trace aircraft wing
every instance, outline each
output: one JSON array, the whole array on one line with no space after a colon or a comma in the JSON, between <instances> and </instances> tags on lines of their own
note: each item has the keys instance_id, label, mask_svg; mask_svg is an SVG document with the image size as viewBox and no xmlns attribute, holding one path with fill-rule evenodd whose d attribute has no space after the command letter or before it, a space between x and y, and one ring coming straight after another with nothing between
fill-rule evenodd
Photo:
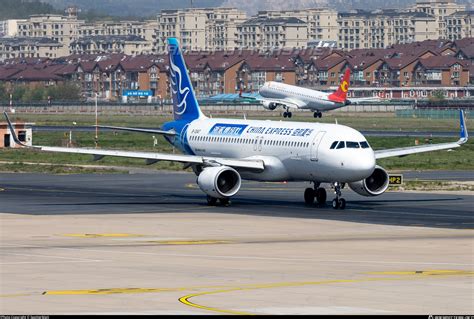
<instances>
[{"instance_id":1,"label":"aircraft wing","mask_svg":"<svg viewBox=\"0 0 474 319\"><path fill-rule=\"evenodd\" d=\"M201 156L187 155L171 154L144 152L112 150L108 150L88 148L69 148L61 147L39 146L28 146L21 142L18 138L7 114L4 112L10 131L15 143L23 147L41 151L80 154L93 155L95 160L99 160L106 156L123 157L130 158L145 159L148 165L160 161L164 161L179 162L187 164L218 165L223 165L235 168L258 170L264 170L264 163L262 160L244 159L236 159Z\"/></svg>"},{"instance_id":2,"label":"aircraft wing","mask_svg":"<svg viewBox=\"0 0 474 319\"><path fill-rule=\"evenodd\" d=\"M399 148L375 151L375 155L376 159L380 159L392 157L401 157L413 154L428 152L433 151L444 150L451 149L459 147L464 144L468 141L468 133L467 128L465 124L465 118L464 113L461 109L460 114L460 138L457 142L434 144L424 145L411 147Z\"/></svg>"},{"instance_id":3,"label":"aircraft wing","mask_svg":"<svg viewBox=\"0 0 474 319\"><path fill-rule=\"evenodd\" d=\"M348 99L349 102L350 100L350 104L357 104L365 102L379 102L383 99L379 97L367 97L365 98L356 98Z\"/></svg>"},{"instance_id":4,"label":"aircraft wing","mask_svg":"<svg viewBox=\"0 0 474 319\"><path fill-rule=\"evenodd\" d=\"M177 132L171 131L155 130L151 129L135 128L122 127L110 126L99 126L99 125L96 127L101 128L115 130L124 131L135 132L153 134L171 136L175 136Z\"/></svg>"}]
</instances>

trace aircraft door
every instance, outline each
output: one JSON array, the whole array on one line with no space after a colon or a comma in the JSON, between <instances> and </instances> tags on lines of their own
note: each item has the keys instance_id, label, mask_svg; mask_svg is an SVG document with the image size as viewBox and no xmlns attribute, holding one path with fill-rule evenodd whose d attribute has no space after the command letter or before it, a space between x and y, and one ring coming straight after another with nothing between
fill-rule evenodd
<instances>
[{"instance_id":1,"label":"aircraft door","mask_svg":"<svg viewBox=\"0 0 474 319\"><path fill-rule=\"evenodd\" d=\"M261 136L259 141L258 144L258 151L260 152L262 151L262 147L264 139L264 138L265 137Z\"/></svg>"},{"instance_id":2,"label":"aircraft door","mask_svg":"<svg viewBox=\"0 0 474 319\"><path fill-rule=\"evenodd\" d=\"M323 137L326 133L325 131L321 131L317 133L311 145L311 161L318 161L318 149Z\"/></svg>"}]
</instances>

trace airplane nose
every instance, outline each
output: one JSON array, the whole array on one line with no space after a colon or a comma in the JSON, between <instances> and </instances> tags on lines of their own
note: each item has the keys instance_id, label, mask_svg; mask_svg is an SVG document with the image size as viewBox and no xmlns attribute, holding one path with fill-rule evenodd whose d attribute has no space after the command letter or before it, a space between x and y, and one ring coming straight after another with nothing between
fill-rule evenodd
<instances>
[{"instance_id":1,"label":"airplane nose","mask_svg":"<svg viewBox=\"0 0 474 319\"><path fill-rule=\"evenodd\" d=\"M353 156L350 162L345 165L348 172L356 180L361 180L366 178L372 174L375 168L376 164L375 156L373 151L367 151L362 154L357 155L359 156Z\"/></svg>"},{"instance_id":2,"label":"airplane nose","mask_svg":"<svg viewBox=\"0 0 474 319\"><path fill-rule=\"evenodd\" d=\"M365 174L369 177L373 172L375 168L376 164L376 162L375 155L373 151L367 151L361 158L360 162L358 164L360 172Z\"/></svg>"}]
</instances>

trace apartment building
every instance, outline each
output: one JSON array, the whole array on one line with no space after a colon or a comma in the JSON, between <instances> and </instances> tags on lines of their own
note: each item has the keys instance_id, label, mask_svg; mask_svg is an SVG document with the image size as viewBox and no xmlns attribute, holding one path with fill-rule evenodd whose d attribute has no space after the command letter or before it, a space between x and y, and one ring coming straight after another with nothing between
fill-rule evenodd
<instances>
[{"instance_id":1,"label":"apartment building","mask_svg":"<svg viewBox=\"0 0 474 319\"><path fill-rule=\"evenodd\" d=\"M122 53L133 56L141 54L150 54L152 50L151 43L148 42L143 38L133 35L99 35L97 36L85 36L71 43L70 48L71 53L76 54L89 54L112 53Z\"/></svg>"},{"instance_id":2,"label":"apartment building","mask_svg":"<svg viewBox=\"0 0 474 319\"><path fill-rule=\"evenodd\" d=\"M77 19L77 9L69 8L67 16L51 14L32 15L25 21L18 21L18 37L28 37L37 38L46 37L63 44L62 48L59 54L65 56L69 54L69 47L72 42L78 39L79 35L79 27L86 21Z\"/></svg>"},{"instance_id":3,"label":"apartment building","mask_svg":"<svg viewBox=\"0 0 474 319\"><path fill-rule=\"evenodd\" d=\"M48 38L34 38L14 37L12 38L6 37L4 38L0 38L0 61L3 61L7 59L24 58L56 58L63 56L64 46L56 40Z\"/></svg>"},{"instance_id":4,"label":"apartment building","mask_svg":"<svg viewBox=\"0 0 474 319\"><path fill-rule=\"evenodd\" d=\"M196 9L188 10L162 10L158 17L158 34L159 52L165 52L167 49L167 43L166 39L170 37L175 37L179 39L183 50L198 50L206 48L206 23L207 15L205 9Z\"/></svg>"},{"instance_id":5,"label":"apartment building","mask_svg":"<svg viewBox=\"0 0 474 319\"><path fill-rule=\"evenodd\" d=\"M466 5L456 3L455 0L417 0L415 4L408 8L409 11L427 13L425 14L432 15L436 20L436 28L437 38L444 38L446 34L447 30L446 18L456 12L466 10Z\"/></svg>"},{"instance_id":6,"label":"apartment building","mask_svg":"<svg viewBox=\"0 0 474 319\"><path fill-rule=\"evenodd\" d=\"M445 17L446 33L445 38L451 40L458 40L463 38L472 37L474 36L474 11L459 11Z\"/></svg>"},{"instance_id":7,"label":"apartment building","mask_svg":"<svg viewBox=\"0 0 474 319\"><path fill-rule=\"evenodd\" d=\"M245 48L255 48L261 50L266 50L278 48L304 48L307 46L308 38L308 31L307 24L302 20L293 17L285 18L286 17L278 18L257 17L246 21L238 26L237 28L239 35L238 46Z\"/></svg>"},{"instance_id":8,"label":"apartment building","mask_svg":"<svg viewBox=\"0 0 474 319\"><path fill-rule=\"evenodd\" d=\"M232 8L192 8L194 9L172 10L162 10L158 16L157 39L159 52L165 52L167 46L166 39L170 37L177 37L185 50L231 50L236 47L237 37L237 26L247 19L245 12Z\"/></svg>"},{"instance_id":9,"label":"apartment building","mask_svg":"<svg viewBox=\"0 0 474 319\"><path fill-rule=\"evenodd\" d=\"M0 37L14 37L18 35L18 23L22 23L26 21L27 20L21 19L10 19L6 20L0 21Z\"/></svg>"},{"instance_id":10,"label":"apartment building","mask_svg":"<svg viewBox=\"0 0 474 319\"><path fill-rule=\"evenodd\" d=\"M337 40L338 35L337 10L326 8L315 8L313 9L302 10L268 11L260 11L257 16L263 18L263 17L272 18L291 18L291 17L299 19L306 23L308 31L308 40L331 41Z\"/></svg>"},{"instance_id":11,"label":"apartment building","mask_svg":"<svg viewBox=\"0 0 474 319\"><path fill-rule=\"evenodd\" d=\"M381 10L370 12L362 10L355 10L350 12L338 14L339 35L338 36L338 47L342 49L377 48L384 48L393 44L404 43L408 43L438 38L436 28L436 21L434 17L428 14L420 12L403 12L396 10Z\"/></svg>"},{"instance_id":12,"label":"apartment building","mask_svg":"<svg viewBox=\"0 0 474 319\"><path fill-rule=\"evenodd\" d=\"M158 22L154 20L144 21L145 22L133 21L129 21L111 22L113 21L89 23L84 24L79 27L79 37L82 43L85 39L90 39L93 37L101 36L102 38L106 36L115 39L121 38L122 39L132 38L136 39L139 38L143 39L147 42L146 44L140 43L139 46L135 49L133 54L140 54L153 53L156 51L157 41L157 32ZM71 48L71 52L77 52L77 47ZM74 44L77 45L77 40Z\"/></svg>"}]
</instances>

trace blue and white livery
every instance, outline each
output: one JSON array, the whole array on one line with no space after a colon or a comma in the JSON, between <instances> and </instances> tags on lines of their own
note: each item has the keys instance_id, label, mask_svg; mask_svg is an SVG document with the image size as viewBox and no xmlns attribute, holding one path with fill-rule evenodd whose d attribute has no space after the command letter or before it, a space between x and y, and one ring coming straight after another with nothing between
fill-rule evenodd
<instances>
[{"instance_id":1,"label":"blue and white livery","mask_svg":"<svg viewBox=\"0 0 474 319\"><path fill-rule=\"evenodd\" d=\"M228 204L231 197L237 194L240 189L242 179L261 181L306 181L314 183L314 187L305 189L304 197L306 204L313 204L315 200L321 205L326 203L327 196L325 188L319 187L324 183L331 184L336 194L332 204L335 209L344 209L347 203L341 196L341 191L345 184L362 196L379 196L387 190L389 183L389 176L383 168L376 165L376 159L397 156L404 156L417 153L456 148L467 142L468 137L463 112L460 112L461 137L458 142L374 151L360 132L347 126L333 124L227 119L210 119L203 115L199 107L177 39L171 38L169 42L170 74L174 105L174 120L163 125L162 130L148 130L136 128L108 127L114 129L163 135L171 143L182 151L183 155L132 151L32 146L39 151L85 154L90 154L97 158L112 156L144 159L150 164L160 161L170 161L184 163L186 167L191 167L197 176L197 184L206 195L209 204L214 205L219 201L224 204ZM5 112L12 134L17 144L27 147L19 141Z\"/></svg>"}]
</instances>

